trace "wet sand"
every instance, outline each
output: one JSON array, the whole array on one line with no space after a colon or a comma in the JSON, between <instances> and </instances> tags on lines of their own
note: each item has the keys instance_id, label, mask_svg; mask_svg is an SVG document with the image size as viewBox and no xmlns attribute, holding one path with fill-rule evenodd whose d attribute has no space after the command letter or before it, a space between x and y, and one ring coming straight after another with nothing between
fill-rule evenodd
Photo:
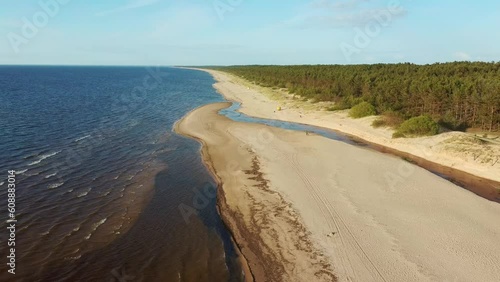
<instances>
[{"instance_id":1,"label":"wet sand","mask_svg":"<svg viewBox=\"0 0 500 282\"><path fill-rule=\"evenodd\" d=\"M500 205L477 196L421 168L399 158L314 135L253 124L234 122L216 113L228 103L204 106L192 112L177 124L177 130L202 142L204 159L220 183L218 204L224 221L232 231L235 240L246 260L256 281L332 281L335 275L341 281L498 281L500 277L500 225L496 224L500 213Z\"/></svg>"}]
</instances>

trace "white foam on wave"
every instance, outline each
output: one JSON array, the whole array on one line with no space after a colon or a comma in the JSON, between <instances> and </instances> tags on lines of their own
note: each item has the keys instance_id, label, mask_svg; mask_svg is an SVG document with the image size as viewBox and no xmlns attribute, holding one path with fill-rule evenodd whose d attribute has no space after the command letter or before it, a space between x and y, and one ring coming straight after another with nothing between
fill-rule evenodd
<instances>
[{"instance_id":1,"label":"white foam on wave","mask_svg":"<svg viewBox=\"0 0 500 282\"><path fill-rule=\"evenodd\" d=\"M93 230L94 231L101 225L105 223L107 220L107 218L103 218L103 219L94 224L93 227L94 227Z\"/></svg>"},{"instance_id":2,"label":"white foam on wave","mask_svg":"<svg viewBox=\"0 0 500 282\"><path fill-rule=\"evenodd\" d=\"M120 224L114 227L114 233L116 234L120 234L119 229L120 231L123 226L123 220ZM123 216L122 219L124 218Z\"/></svg>"},{"instance_id":3,"label":"white foam on wave","mask_svg":"<svg viewBox=\"0 0 500 282\"><path fill-rule=\"evenodd\" d=\"M92 189L93 188L89 188L88 190L78 194L77 196L78 198L86 196Z\"/></svg>"},{"instance_id":4,"label":"white foam on wave","mask_svg":"<svg viewBox=\"0 0 500 282\"><path fill-rule=\"evenodd\" d=\"M17 171L16 169L15 174L17 175L18 174L22 174L26 172L27 171L29 170L27 169L23 169L25 170L21 170Z\"/></svg>"},{"instance_id":5,"label":"white foam on wave","mask_svg":"<svg viewBox=\"0 0 500 282\"><path fill-rule=\"evenodd\" d=\"M77 259L81 258L81 253L80 255L72 257L65 257L65 260L79 260Z\"/></svg>"},{"instance_id":6,"label":"white foam on wave","mask_svg":"<svg viewBox=\"0 0 500 282\"><path fill-rule=\"evenodd\" d=\"M42 233L39 234L43 236L44 236L49 234L50 232L54 227L54 225L51 225L53 226L49 226L51 227L46 231Z\"/></svg>"},{"instance_id":7,"label":"white foam on wave","mask_svg":"<svg viewBox=\"0 0 500 282\"><path fill-rule=\"evenodd\" d=\"M42 160L38 159L40 160L34 161L28 164L30 166L40 163Z\"/></svg>"},{"instance_id":8,"label":"white foam on wave","mask_svg":"<svg viewBox=\"0 0 500 282\"><path fill-rule=\"evenodd\" d=\"M74 142L78 142L87 138L91 137L90 133L89 135L86 135L82 137L75 139Z\"/></svg>"},{"instance_id":9,"label":"white foam on wave","mask_svg":"<svg viewBox=\"0 0 500 282\"><path fill-rule=\"evenodd\" d=\"M1 183L0 181L0 186L3 186L5 182L3 180Z\"/></svg>"},{"instance_id":10,"label":"white foam on wave","mask_svg":"<svg viewBox=\"0 0 500 282\"><path fill-rule=\"evenodd\" d=\"M68 237L72 236L73 234L80 230L80 226L78 226L74 228L70 231L64 236L65 238Z\"/></svg>"},{"instance_id":11,"label":"white foam on wave","mask_svg":"<svg viewBox=\"0 0 500 282\"><path fill-rule=\"evenodd\" d=\"M103 224L107 221L107 218L105 218L97 222L92 225L92 230L85 238L87 241L97 229L97 228Z\"/></svg>"},{"instance_id":12,"label":"white foam on wave","mask_svg":"<svg viewBox=\"0 0 500 282\"><path fill-rule=\"evenodd\" d=\"M54 189L63 185L65 183L63 182L59 183L54 183L49 185L48 188L49 189Z\"/></svg>"},{"instance_id":13,"label":"white foam on wave","mask_svg":"<svg viewBox=\"0 0 500 282\"><path fill-rule=\"evenodd\" d=\"M57 175L57 171L56 173L50 174L44 177L46 179L54 176Z\"/></svg>"},{"instance_id":14,"label":"white foam on wave","mask_svg":"<svg viewBox=\"0 0 500 282\"><path fill-rule=\"evenodd\" d=\"M27 165L31 166L37 164L38 164L42 161L46 159L56 155L62 151L62 150L59 151L46 154L40 156L38 160L34 161Z\"/></svg>"}]
</instances>

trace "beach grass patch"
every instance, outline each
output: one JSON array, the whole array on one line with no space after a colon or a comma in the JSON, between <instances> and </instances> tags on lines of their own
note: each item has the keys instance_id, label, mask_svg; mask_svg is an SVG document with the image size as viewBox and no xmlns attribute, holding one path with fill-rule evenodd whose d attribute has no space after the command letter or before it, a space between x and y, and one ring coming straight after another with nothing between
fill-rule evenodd
<instances>
[{"instance_id":1,"label":"beach grass patch","mask_svg":"<svg viewBox=\"0 0 500 282\"><path fill-rule=\"evenodd\" d=\"M349 112L349 116L353 118L360 118L368 116L371 116L376 114L376 110L374 106L367 102L362 102L351 108Z\"/></svg>"},{"instance_id":2,"label":"beach grass patch","mask_svg":"<svg viewBox=\"0 0 500 282\"><path fill-rule=\"evenodd\" d=\"M401 124L393 135L393 138L407 137L430 136L435 135L439 133L439 126L431 117L426 115L421 115L423 116L414 117L407 120Z\"/></svg>"}]
</instances>

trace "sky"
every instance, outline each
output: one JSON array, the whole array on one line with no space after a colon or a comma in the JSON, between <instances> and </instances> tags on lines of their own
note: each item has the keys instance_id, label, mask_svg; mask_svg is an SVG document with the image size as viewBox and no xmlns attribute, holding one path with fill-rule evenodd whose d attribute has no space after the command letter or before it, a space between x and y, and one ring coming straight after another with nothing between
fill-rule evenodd
<instances>
[{"instance_id":1,"label":"sky","mask_svg":"<svg viewBox=\"0 0 500 282\"><path fill-rule=\"evenodd\" d=\"M22 1L0 0L0 64L88 65L207 65L274 64L352 64L409 62L419 64L455 61L500 61L500 1L494 0L439 0L199 0L28 0Z\"/></svg>"}]
</instances>

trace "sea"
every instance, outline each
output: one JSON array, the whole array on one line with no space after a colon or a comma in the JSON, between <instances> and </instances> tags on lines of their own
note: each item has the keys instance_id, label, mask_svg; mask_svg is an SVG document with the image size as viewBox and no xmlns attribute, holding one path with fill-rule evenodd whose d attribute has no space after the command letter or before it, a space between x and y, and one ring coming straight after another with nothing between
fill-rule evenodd
<instances>
[{"instance_id":1,"label":"sea","mask_svg":"<svg viewBox=\"0 0 500 282\"><path fill-rule=\"evenodd\" d=\"M224 100L212 87L214 80L208 73L185 69L161 67L0 66L0 212L2 219L0 226L0 281L242 281L244 277L233 242L216 209L216 183L202 162L199 142L175 134L172 129L175 123L190 111L202 105ZM11 220L15 218L14 246L9 246ZM9 218L8 198L14 198L15 212ZM14 274L9 273L11 257L14 250ZM15 194L8 194L8 183L15 184Z\"/></svg>"}]
</instances>

